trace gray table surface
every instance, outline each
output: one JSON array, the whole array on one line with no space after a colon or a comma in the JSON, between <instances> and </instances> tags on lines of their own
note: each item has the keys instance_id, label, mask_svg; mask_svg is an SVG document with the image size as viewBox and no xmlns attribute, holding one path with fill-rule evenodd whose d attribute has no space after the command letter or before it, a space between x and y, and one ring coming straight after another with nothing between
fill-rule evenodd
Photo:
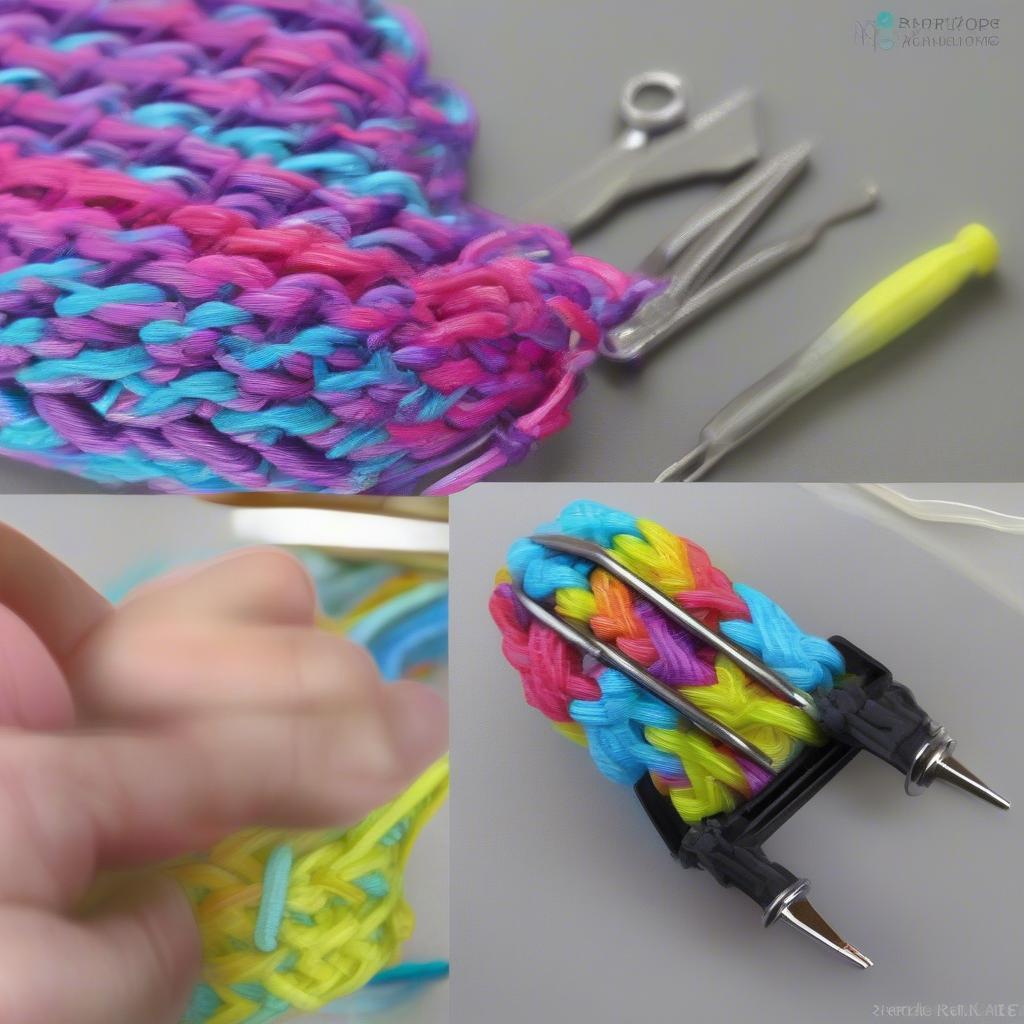
<instances>
[{"instance_id":1,"label":"gray table surface","mask_svg":"<svg viewBox=\"0 0 1024 1024\"><path fill-rule=\"evenodd\" d=\"M453 502L452 879L453 1022L614 1024L645 1019L713 1022L870 1021L879 1007L949 1007L1002 1004L1024 1014L1019 957L1024 896L1017 880L1024 838L1020 806L1005 814L938 783L915 800L906 796L898 773L868 755L860 756L768 842L769 855L813 882L812 900L828 920L876 962L868 972L850 967L781 923L766 931L753 904L696 871L682 871L669 855L629 790L600 777L586 752L559 735L523 700L518 676L504 659L486 604L508 543L549 519L569 500L590 497L651 518L698 541L727 573L775 597L808 632L843 634L884 662L956 736L963 761L1019 805L1024 785L1018 730L1024 709L1018 678L1020 613L928 551L935 540L1024 546L1024 539L936 523L917 527L921 540L795 485L664 487L546 484L524 488L484 484Z\"/></svg>"},{"instance_id":2,"label":"gray table surface","mask_svg":"<svg viewBox=\"0 0 1024 1024\"><path fill-rule=\"evenodd\" d=\"M482 130L472 167L472 198L510 215L594 156L612 137L618 92L627 76L654 66L677 70L690 80L696 110L745 85L758 91L766 153L805 138L817 143L811 171L749 241L748 249L784 235L851 198L866 175L879 183L883 203L877 212L834 230L810 256L705 320L639 370L597 366L576 408L574 425L499 479L647 480L694 444L701 425L724 403L822 330L868 287L913 257L947 240L964 224L976 219L993 227L1004 253L998 279L974 284L894 346L825 386L718 467L716 480L1012 480L1024 477L1020 445L1011 442L1024 431L1021 268L1024 263L1024 207L1019 200L1023 159L1019 106L1024 84L1020 7L1011 0L966 0L949 13L1001 18L997 47L877 51L858 42L857 23L874 17L875 9L856 0L698 3L675 0L537 0L485 4L472 0L408 0L432 38L434 71L465 88L480 111ZM627 268L719 187L702 185L639 203L581 244L584 250ZM0 464L0 491L71 490L88 486L8 463ZM937 14L934 4L897 14Z\"/></svg>"},{"instance_id":3,"label":"gray table surface","mask_svg":"<svg viewBox=\"0 0 1024 1024\"><path fill-rule=\"evenodd\" d=\"M836 229L806 258L705 320L635 373L618 366L598 366L576 406L575 423L502 479L648 480L691 447L709 416L774 365L811 340L875 282L975 219L992 227L1003 245L999 280L977 282L891 348L829 383L716 468L716 480L1011 480L1024 478L1024 459L1013 439L1024 431L1021 267L1024 263L1024 214L1019 185L1024 156L1018 108L1024 85L1020 6L1010 2L962 3L954 13L1002 17L999 44L993 49L877 52L856 40L856 25L876 12L857 0L698 3L675 0L524 0L482 5L468 0L412 0L433 38L436 70L465 87L480 109L482 132L473 170L473 196L509 214L590 159L612 136L617 91L629 75L654 66L675 70L690 79L696 110L744 85L759 91L765 149L769 154L803 138L816 142L811 171L750 239L746 251L785 234L850 198L866 175L879 183L883 203L876 212ZM637 204L580 244L584 250L627 268L718 189L709 184ZM934 4L897 14L939 14Z\"/></svg>"}]
</instances>

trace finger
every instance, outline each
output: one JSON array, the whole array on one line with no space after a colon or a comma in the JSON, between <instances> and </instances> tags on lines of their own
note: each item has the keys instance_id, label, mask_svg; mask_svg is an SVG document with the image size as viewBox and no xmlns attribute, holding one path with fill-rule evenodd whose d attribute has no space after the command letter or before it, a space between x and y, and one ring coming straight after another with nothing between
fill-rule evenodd
<instances>
[{"instance_id":1,"label":"finger","mask_svg":"<svg viewBox=\"0 0 1024 1024\"><path fill-rule=\"evenodd\" d=\"M257 622L299 626L313 624L316 612L316 591L310 575L298 559L281 549L269 547L243 549L204 563L168 574L138 588L126 600L119 610L132 619L142 616L231 619L242 622Z\"/></svg>"},{"instance_id":2,"label":"finger","mask_svg":"<svg viewBox=\"0 0 1024 1024\"><path fill-rule=\"evenodd\" d=\"M0 835L19 836L19 842L0 844L0 900L66 907L75 903L99 869L144 864L206 848L233 831L258 824L286 828L343 827L394 797L445 750L448 716L442 699L423 685L409 682L382 688L379 698L339 714L216 716L179 723L172 728L129 734L55 735L0 732Z\"/></svg>"},{"instance_id":3,"label":"finger","mask_svg":"<svg viewBox=\"0 0 1024 1024\"><path fill-rule=\"evenodd\" d=\"M82 645L70 669L79 713L96 722L123 723L219 711L292 711L339 708L354 700L362 700L382 686L379 670L366 650L347 639L312 628L226 624L219 622L170 620L162 616L132 623L115 613Z\"/></svg>"},{"instance_id":4,"label":"finger","mask_svg":"<svg viewBox=\"0 0 1024 1024\"><path fill-rule=\"evenodd\" d=\"M14 612L35 632L58 663L62 664L86 634L98 624L111 610L109 602L67 567L22 534L0 522L0 603Z\"/></svg>"},{"instance_id":5,"label":"finger","mask_svg":"<svg viewBox=\"0 0 1024 1024\"><path fill-rule=\"evenodd\" d=\"M86 1024L174 1024L181 1019L199 974L201 951L198 930L187 898L174 882L153 876L121 887L116 899L85 921L67 920L35 908L13 907L0 910L0 956L5 968L0 974L0 1020L14 1024L51 1024L65 1021Z\"/></svg>"},{"instance_id":6,"label":"finger","mask_svg":"<svg viewBox=\"0 0 1024 1024\"><path fill-rule=\"evenodd\" d=\"M74 710L69 690L62 672L53 657L33 631L13 612L0 604L0 726L10 726L27 729L48 730L64 729L74 723Z\"/></svg>"}]
</instances>

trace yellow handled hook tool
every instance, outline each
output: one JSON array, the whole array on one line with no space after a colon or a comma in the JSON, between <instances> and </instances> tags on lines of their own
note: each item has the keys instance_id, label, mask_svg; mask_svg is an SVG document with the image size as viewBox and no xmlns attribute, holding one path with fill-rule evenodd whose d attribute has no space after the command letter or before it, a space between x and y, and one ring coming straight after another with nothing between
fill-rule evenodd
<instances>
[{"instance_id":1,"label":"yellow handled hook tool","mask_svg":"<svg viewBox=\"0 0 1024 1024\"><path fill-rule=\"evenodd\" d=\"M698 446L658 475L657 482L700 479L719 460L829 378L884 347L948 299L971 277L988 275L998 263L999 245L993 233L981 224L971 224L963 228L952 241L926 253L896 271L861 297L813 343L781 364L724 407L701 430Z\"/></svg>"}]
</instances>

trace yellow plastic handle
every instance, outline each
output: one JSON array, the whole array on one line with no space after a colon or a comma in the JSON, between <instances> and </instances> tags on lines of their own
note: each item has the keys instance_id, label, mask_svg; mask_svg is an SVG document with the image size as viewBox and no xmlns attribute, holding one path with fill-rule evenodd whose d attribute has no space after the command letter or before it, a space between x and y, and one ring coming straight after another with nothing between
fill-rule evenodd
<instances>
[{"instance_id":1,"label":"yellow plastic handle","mask_svg":"<svg viewBox=\"0 0 1024 1024\"><path fill-rule=\"evenodd\" d=\"M953 240L916 258L873 287L847 310L827 333L842 336L848 365L873 353L907 330L951 296L971 277L988 275L995 267L999 257L999 245L993 233L984 225L973 223L961 229Z\"/></svg>"}]
</instances>

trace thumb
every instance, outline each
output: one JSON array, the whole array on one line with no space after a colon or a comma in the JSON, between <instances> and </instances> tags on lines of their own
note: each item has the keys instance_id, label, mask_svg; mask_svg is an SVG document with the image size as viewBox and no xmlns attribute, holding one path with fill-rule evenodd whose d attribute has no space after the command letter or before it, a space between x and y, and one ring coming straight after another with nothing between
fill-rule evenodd
<instances>
[{"instance_id":1,"label":"thumb","mask_svg":"<svg viewBox=\"0 0 1024 1024\"><path fill-rule=\"evenodd\" d=\"M0 604L0 725L32 730L54 730L67 728L73 723L74 715L72 699L61 669L42 642L23 620L6 606Z\"/></svg>"}]
</instances>

